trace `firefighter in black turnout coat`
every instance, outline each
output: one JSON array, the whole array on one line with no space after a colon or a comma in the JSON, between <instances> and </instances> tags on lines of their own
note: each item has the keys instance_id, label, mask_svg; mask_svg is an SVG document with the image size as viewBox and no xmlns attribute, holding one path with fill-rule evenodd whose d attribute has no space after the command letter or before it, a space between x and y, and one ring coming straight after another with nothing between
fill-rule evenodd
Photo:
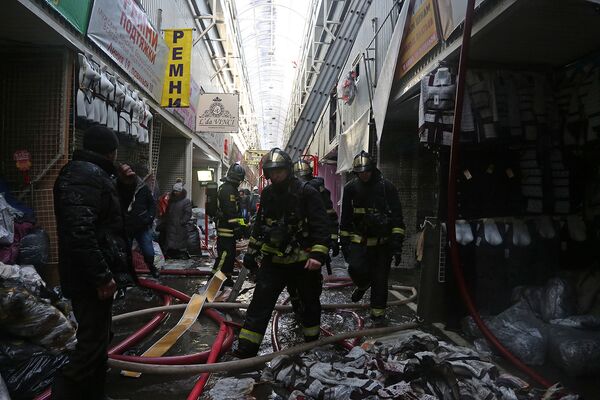
<instances>
[{"instance_id":1,"label":"firefighter in black turnout coat","mask_svg":"<svg viewBox=\"0 0 600 400\"><path fill-rule=\"evenodd\" d=\"M363 151L354 157L353 172L358 176L344 186L340 224L340 240L343 254L349 265L349 274L357 287L352 294L352 301L357 302L363 297L367 289L371 286L371 317L376 320L384 318L388 294L388 277L393 256L397 267L400 263L405 230L401 206L396 188L389 180L385 179L376 167L375 162L369 154Z\"/></svg>"},{"instance_id":2,"label":"firefighter in black turnout coat","mask_svg":"<svg viewBox=\"0 0 600 400\"><path fill-rule=\"evenodd\" d=\"M251 357L256 355L279 295L285 287L298 294L302 305L300 317L305 341L317 340L320 332L320 319L321 311L320 296L322 288L321 266L325 263L329 249L329 220L318 191L311 186L293 177L291 157L279 148L274 148L263 157L262 164L264 174L272 183L261 192L260 206L249 242L249 249L244 258L244 266L251 271L256 271L256 285L252 300L247 311L245 322L240 334L236 356L243 358ZM257 259L261 259L261 265L258 269Z\"/></svg>"},{"instance_id":3,"label":"firefighter in black turnout coat","mask_svg":"<svg viewBox=\"0 0 600 400\"><path fill-rule=\"evenodd\" d=\"M213 269L213 273L220 269L227 277L223 284L226 286L234 286L231 277L233 270L236 253L236 240L241 238L245 224L241 214L238 187L245 177L245 170L240 164L234 164L229 167L225 177L222 178L223 183L219 188L217 196L218 205L217 220L217 246L218 256L215 261Z\"/></svg>"}]
</instances>

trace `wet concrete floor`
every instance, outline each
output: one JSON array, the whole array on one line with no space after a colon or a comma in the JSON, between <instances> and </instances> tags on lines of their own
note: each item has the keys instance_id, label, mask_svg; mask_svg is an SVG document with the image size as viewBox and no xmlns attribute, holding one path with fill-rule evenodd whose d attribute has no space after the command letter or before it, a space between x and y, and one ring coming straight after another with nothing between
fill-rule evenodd
<instances>
[{"instance_id":1,"label":"wet concrete floor","mask_svg":"<svg viewBox=\"0 0 600 400\"><path fill-rule=\"evenodd\" d=\"M144 374L139 378L130 378L121 376L119 371L111 370L108 377L107 392L110 397L121 399L142 400L185 399L199 377L163 376ZM165 355L180 355L209 350L218 330L218 325L210 319L201 315L197 322L185 333ZM157 306L161 304L161 298L144 289L135 288L128 290L126 298L115 302L113 313L115 315L134 310ZM284 348L303 342L301 331L292 314L285 313L280 316L279 327L279 341ZM355 329L356 323L353 317L349 314L325 310L322 315L322 326L331 332L338 333ZM196 277L166 277L160 277L160 283L174 288L190 295L199 291L206 282L206 278ZM154 333L126 353L139 355L177 323L183 311L168 314L166 319ZM112 344L120 342L149 320L151 315L143 318L115 323L113 327L115 334ZM418 281L418 270L392 269L390 284L415 286ZM332 289L324 289L321 298L322 303L349 303L352 287ZM415 316L413 311L406 306L388 308L389 325L412 321ZM338 257L332 262L333 272L335 276L347 276L346 269L342 258ZM259 354L273 352L271 340L271 325L267 330ZM265 386L252 393L258 399L274 398L272 388ZM253 282L245 281L243 288L250 289L238 297L238 301L246 303L251 301ZM243 323L244 310L229 314L234 321ZM358 310L358 314L364 317L366 327L369 326L368 310ZM214 374L205 389L205 394L218 377L224 375ZM280 303L288 296L285 290L280 297ZM368 292L363 299L368 299ZM201 398L208 399L206 394Z\"/></svg>"}]
</instances>

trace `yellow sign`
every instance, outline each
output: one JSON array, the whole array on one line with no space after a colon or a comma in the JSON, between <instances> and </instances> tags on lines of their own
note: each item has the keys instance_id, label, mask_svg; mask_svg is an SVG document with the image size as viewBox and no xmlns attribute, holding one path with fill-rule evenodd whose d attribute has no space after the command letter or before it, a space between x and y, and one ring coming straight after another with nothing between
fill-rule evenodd
<instances>
[{"instance_id":1,"label":"yellow sign","mask_svg":"<svg viewBox=\"0 0 600 400\"><path fill-rule=\"evenodd\" d=\"M258 166L262 158L268 151L269 150L248 149L244 154L244 158L245 162L249 165L254 165Z\"/></svg>"},{"instance_id":2,"label":"yellow sign","mask_svg":"<svg viewBox=\"0 0 600 400\"><path fill-rule=\"evenodd\" d=\"M169 52L164 81L161 105L163 107L178 108L189 107L191 70L190 72L191 60L192 38L192 29L172 29L170 30L165 30L165 40L169 48Z\"/></svg>"},{"instance_id":3,"label":"yellow sign","mask_svg":"<svg viewBox=\"0 0 600 400\"><path fill-rule=\"evenodd\" d=\"M435 12L433 0L412 0L412 11L408 17L408 22L402 43L399 55L399 62L397 63L396 78L400 78L409 70L438 43L438 37L435 19Z\"/></svg>"}]
</instances>

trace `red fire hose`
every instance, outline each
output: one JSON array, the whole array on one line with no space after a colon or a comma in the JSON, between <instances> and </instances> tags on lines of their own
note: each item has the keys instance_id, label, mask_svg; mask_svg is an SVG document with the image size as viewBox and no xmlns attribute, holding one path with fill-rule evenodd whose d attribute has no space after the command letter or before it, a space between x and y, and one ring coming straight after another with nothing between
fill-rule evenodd
<instances>
[{"instance_id":1,"label":"red fire hose","mask_svg":"<svg viewBox=\"0 0 600 400\"><path fill-rule=\"evenodd\" d=\"M212 347L207 361L205 362L208 364L212 364L216 362L221 351L227 333L228 327L226 324L221 324L218 334L214 343ZM210 376L210 372L201 374L199 379L188 396L186 400L197 400L201 395L208 380Z\"/></svg>"},{"instance_id":2,"label":"red fire hose","mask_svg":"<svg viewBox=\"0 0 600 400\"><path fill-rule=\"evenodd\" d=\"M462 298L477 326L488 341L508 360L542 386L547 388L553 385L535 371L526 365L507 349L502 344L488 328L480 316L474 304L466 286L463 274L456 236L457 203L456 196L456 184L459 149L459 137L461 130L461 122L462 116L466 74L475 0L468 0L463 33L463 39L460 56L454 117L452 143L450 153L450 160L448 190L448 225L447 229L450 241L450 250L453 270Z\"/></svg>"}]
</instances>

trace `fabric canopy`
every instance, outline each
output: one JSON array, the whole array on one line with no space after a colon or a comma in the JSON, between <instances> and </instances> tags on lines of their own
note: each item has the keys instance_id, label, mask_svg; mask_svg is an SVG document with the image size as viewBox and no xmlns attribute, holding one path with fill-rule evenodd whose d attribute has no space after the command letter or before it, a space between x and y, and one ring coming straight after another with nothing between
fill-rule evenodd
<instances>
[{"instance_id":1,"label":"fabric canopy","mask_svg":"<svg viewBox=\"0 0 600 400\"><path fill-rule=\"evenodd\" d=\"M347 130L340 135L338 148L337 173L346 172L351 170L354 156L363 150L368 151L369 137L369 122L370 110L367 109Z\"/></svg>"}]
</instances>

